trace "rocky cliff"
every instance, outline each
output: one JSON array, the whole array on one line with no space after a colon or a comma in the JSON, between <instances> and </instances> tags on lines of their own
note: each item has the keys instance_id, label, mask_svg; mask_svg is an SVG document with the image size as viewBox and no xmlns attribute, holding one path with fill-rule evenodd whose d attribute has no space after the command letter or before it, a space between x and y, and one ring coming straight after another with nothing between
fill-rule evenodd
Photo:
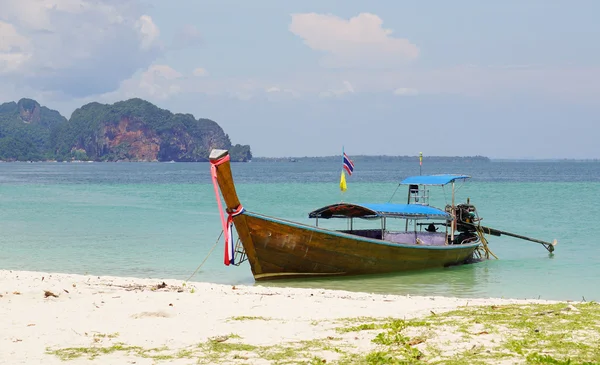
<instances>
[{"instance_id":1,"label":"rocky cliff","mask_svg":"<svg viewBox=\"0 0 600 365\"><path fill-rule=\"evenodd\" d=\"M69 121L57 133L56 155L62 158L72 158L100 161L114 161L118 160L133 161L207 161L210 150L214 148L225 148L232 150L232 158L237 161L248 161L252 158L249 146L233 146L228 136L216 122L208 119L196 119L190 114L174 114L167 110L161 109L146 101L139 99L131 99L110 105L90 103L76 110Z\"/></svg>"}]
</instances>

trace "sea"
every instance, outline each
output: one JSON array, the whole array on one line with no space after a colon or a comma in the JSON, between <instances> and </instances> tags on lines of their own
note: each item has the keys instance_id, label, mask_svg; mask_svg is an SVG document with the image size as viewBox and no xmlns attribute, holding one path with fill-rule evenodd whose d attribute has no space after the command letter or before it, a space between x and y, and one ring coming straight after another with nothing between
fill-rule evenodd
<instances>
[{"instance_id":1,"label":"sea","mask_svg":"<svg viewBox=\"0 0 600 365\"><path fill-rule=\"evenodd\" d=\"M335 289L384 294L452 296L469 298L480 297L600 301L600 242L598 224L600 217L600 163L567 161L541 162L471 162L464 160L448 163L424 161L422 168L417 162L376 161L356 163L354 173L347 177L348 190L342 193L339 188L341 162L313 161L296 162L266 162L232 163L231 167L240 200L246 210L314 225L308 217L309 211L338 202L406 202L407 190L399 182L409 175L448 173L466 174L472 178L456 185L456 202L468 200L476 206L485 226L547 241L558 240L555 252L551 254L539 244L506 236L489 236L490 249L498 258L474 264L396 274L337 278L301 279L255 283L247 262L239 266L226 266L223 262L224 250L219 213L208 163L21 163L0 163L0 269L164 279L177 279L235 285ZM451 188L431 186L431 204L443 208L451 199ZM318 225L326 227L329 222L321 220Z\"/></svg>"}]
</instances>

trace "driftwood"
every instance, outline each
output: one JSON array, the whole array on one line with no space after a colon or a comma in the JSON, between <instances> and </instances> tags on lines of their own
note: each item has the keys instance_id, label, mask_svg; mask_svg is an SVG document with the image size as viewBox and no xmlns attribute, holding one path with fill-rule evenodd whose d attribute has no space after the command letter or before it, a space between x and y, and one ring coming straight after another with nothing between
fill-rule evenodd
<instances>
[{"instance_id":1,"label":"driftwood","mask_svg":"<svg viewBox=\"0 0 600 365\"><path fill-rule=\"evenodd\" d=\"M58 298L58 295L57 295L50 291L46 290L44 293L44 297L46 298L50 297L54 297Z\"/></svg>"}]
</instances>

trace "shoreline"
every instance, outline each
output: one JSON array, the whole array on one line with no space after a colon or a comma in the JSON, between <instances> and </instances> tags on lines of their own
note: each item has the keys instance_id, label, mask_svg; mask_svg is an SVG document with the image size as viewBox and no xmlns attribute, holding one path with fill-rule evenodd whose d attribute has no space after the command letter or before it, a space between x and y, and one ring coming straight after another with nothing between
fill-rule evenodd
<instances>
[{"instance_id":1,"label":"shoreline","mask_svg":"<svg viewBox=\"0 0 600 365\"><path fill-rule=\"evenodd\" d=\"M65 363L60 349L76 348L85 353L70 359L70 363L88 363L87 353L102 350L93 363L104 364L134 361L138 364L154 364L159 360L138 349L169 349L181 354L183 350L202 356L191 350L224 338L222 343L227 344L243 341L245 345L262 349L318 339L339 338L339 325L393 319L409 320L434 314L439 315L462 308L491 307L509 305L570 305L565 301L523 299L471 298L373 294L347 291L217 284L169 279L145 279L110 276L98 276L10 270L0 270L0 348L0 363ZM346 336L341 341L361 351L370 351L376 347L371 340L377 335L372 330ZM180 363L192 363L185 356ZM330 355L331 362L337 359Z\"/></svg>"}]
</instances>

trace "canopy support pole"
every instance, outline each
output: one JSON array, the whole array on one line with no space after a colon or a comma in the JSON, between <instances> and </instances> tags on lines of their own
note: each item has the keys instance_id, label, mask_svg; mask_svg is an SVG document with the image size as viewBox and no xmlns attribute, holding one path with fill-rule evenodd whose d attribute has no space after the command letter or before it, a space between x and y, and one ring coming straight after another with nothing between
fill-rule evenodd
<instances>
[{"instance_id":1,"label":"canopy support pole","mask_svg":"<svg viewBox=\"0 0 600 365\"><path fill-rule=\"evenodd\" d=\"M456 222L455 197L455 184L453 180L452 182L452 204L451 202L452 208L452 214L451 233L451 242L455 241L454 240L454 235Z\"/></svg>"}]
</instances>

